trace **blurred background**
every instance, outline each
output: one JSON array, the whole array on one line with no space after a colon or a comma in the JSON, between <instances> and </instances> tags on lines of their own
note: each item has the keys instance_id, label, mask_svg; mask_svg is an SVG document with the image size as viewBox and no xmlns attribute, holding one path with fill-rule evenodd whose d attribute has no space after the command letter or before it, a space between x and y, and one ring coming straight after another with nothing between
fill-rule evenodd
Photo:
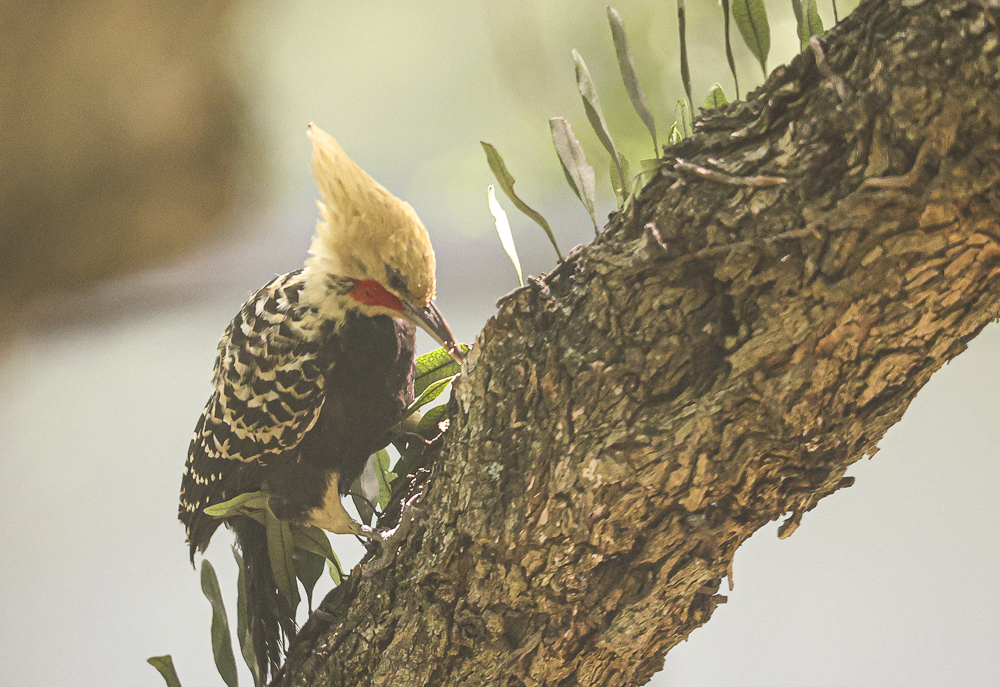
<instances>
[{"instance_id":1,"label":"blurred background","mask_svg":"<svg viewBox=\"0 0 1000 687\"><path fill-rule=\"evenodd\" d=\"M0 0L0 289L0 523L0 672L4 685L163 685L146 657L171 653L185 687L222 684L211 659L209 613L174 513L190 433L206 399L217 339L248 294L274 275L301 266L317 214L305 130L311 120L333 134L362 167L417 209L429 228L438 254L438 303L460 339L472 342L502 295L517 285L486 208L486 185L493 182L479 140L490 141L502 152L523 199L548 217L564 250L593 238L589 218L567 187L549 138L548 117L567 116L598 171L599 217L614 208L605 172L609 161L587 125L575 84L571 48L579 49L594 76L611 130L633 165L654 150L622 87L603 3L576 0L348 3L313 0L97 0L55 3ZM1000 334L993 326L925 388L873 460L855 465L856 486L825 500L788 541L777 540L775 524L758 533L736 555L734 592L707 625L671 653L653 685L996 685L1000 671L998 467ZM618 2L662 139L681 98L674 3ZM734 97L721 40L721 9L714 3L688 3L688 37L696 104L716 80ZM555 257L544 235L504 199L527 274L551 270ZM790 3L770 2L773 66L798 52ZM233 612L235 567L222 531L209 551ZM761 70L745 48L735 45L743 92L761 83ZM334 542L350 567L362 550L346 536ZM830 4L820 1L825 26L833 24Z\"/></svg>"}]
</instances>

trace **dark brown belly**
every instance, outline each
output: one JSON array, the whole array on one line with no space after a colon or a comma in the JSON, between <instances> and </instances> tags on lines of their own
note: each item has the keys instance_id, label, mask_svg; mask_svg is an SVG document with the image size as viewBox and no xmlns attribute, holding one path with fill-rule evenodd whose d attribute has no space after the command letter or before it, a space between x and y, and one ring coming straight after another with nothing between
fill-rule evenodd
<instances>
[{"instance_id":1,"label":"dark brown belly","mask_svg":"<svg viewBox=\"0 0 1000 687\"><path fill-rule=\"evenodd\" d=\"M412 324L385 316L371 317L348 315L347 321L324 343L324 362L326 366L324 404L317 422L305 436L295 455L276 461L264 470L263 480L271 495L271 507L277 517L294 521L302 518L306 512L321 505L331 471L340 473L340 491L346 493L355 479L360 475L369 456L388 443L390 430L399 420L403 410L412 400L415 331Z\"/></svg>"}]
</instances>

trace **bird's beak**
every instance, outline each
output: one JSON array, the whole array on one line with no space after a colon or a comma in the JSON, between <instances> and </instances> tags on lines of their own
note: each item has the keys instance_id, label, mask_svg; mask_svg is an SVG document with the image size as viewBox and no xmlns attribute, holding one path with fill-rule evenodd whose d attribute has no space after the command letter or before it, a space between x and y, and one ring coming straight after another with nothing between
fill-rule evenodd
<instances>
[{"instance_id":1,"label":"bird's beak","mask_svg":"<svg viewBox=\"0 0 1000 687\"><path fill-rule=\"evenodd\" d=\"M464 355L456 342L453 334L436 306L433 302L423 308L416 307L404 300L402 303L404 307L404 315L411 322L427 331L436 342L446 349L451 356L460 365L464 359Z\"/></svg>"}]
</instances>

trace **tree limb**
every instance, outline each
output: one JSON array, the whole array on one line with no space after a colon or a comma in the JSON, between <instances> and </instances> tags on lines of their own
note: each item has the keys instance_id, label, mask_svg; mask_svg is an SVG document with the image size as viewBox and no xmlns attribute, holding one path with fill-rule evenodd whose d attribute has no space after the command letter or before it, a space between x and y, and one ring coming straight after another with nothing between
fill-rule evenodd
<instances>
[{"instance_id":1,"label":"tree limb","mask_svg":"<svg viewBox=\"0 0 1000 687\"><path fill-rule=\"evenodd\" d=\"M639 685L661 668L666 652L711 616L737 547L763 525L784 516L783 537L825 496L851 483L844 470L869 454L929 377L1000 313L1000 52L997 2L973 0L868 2L823 39L824 69L817 69L815 48L775 71L751 100L711 111L696 125L695 135L668 151L658 176L593 245L577 248L554 272L507 297L481 334L453 395L451 424L398 557L371 577L358 574L330 594L295 642L279 685ZM783 177L788 183L768 187L726 183L676 167L675 159L729 177Z\"/></svg>"}]
</instances>

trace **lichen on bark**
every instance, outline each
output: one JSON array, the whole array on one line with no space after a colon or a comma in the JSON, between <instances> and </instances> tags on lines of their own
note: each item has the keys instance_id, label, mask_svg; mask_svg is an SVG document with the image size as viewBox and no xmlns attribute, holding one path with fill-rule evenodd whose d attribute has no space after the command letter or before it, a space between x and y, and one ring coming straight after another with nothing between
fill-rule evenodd
<instances>
[{"instance_id":1,"label":"lichen on bark","mask_svg":"<svg viewBox=\"0 0 1000 687\"><path fill-rule=\"evenodd\" d=\"M877 443L932 374L1000 313L1000 9L994 1L869 2L825 36L821 47L828 69L819 70L813 51L776 70L749 100L709 112L695 126L695 135L666 152L659 174L592 245L577 248L550 274L505 297L479 337L453 395L450 425L418 505L419 512L393 564L371 576L356 574L328 597L294 643L280 685L639 685L660 668L667 651L710 617L737 547L764 524L784 516L783 537L825 496L849 484L848 465L877 450ZM727 176L729 183L691 172L696 166ZM762 176L786 179L778 185L752 183Z\"/></svg>"}]
</instances>

